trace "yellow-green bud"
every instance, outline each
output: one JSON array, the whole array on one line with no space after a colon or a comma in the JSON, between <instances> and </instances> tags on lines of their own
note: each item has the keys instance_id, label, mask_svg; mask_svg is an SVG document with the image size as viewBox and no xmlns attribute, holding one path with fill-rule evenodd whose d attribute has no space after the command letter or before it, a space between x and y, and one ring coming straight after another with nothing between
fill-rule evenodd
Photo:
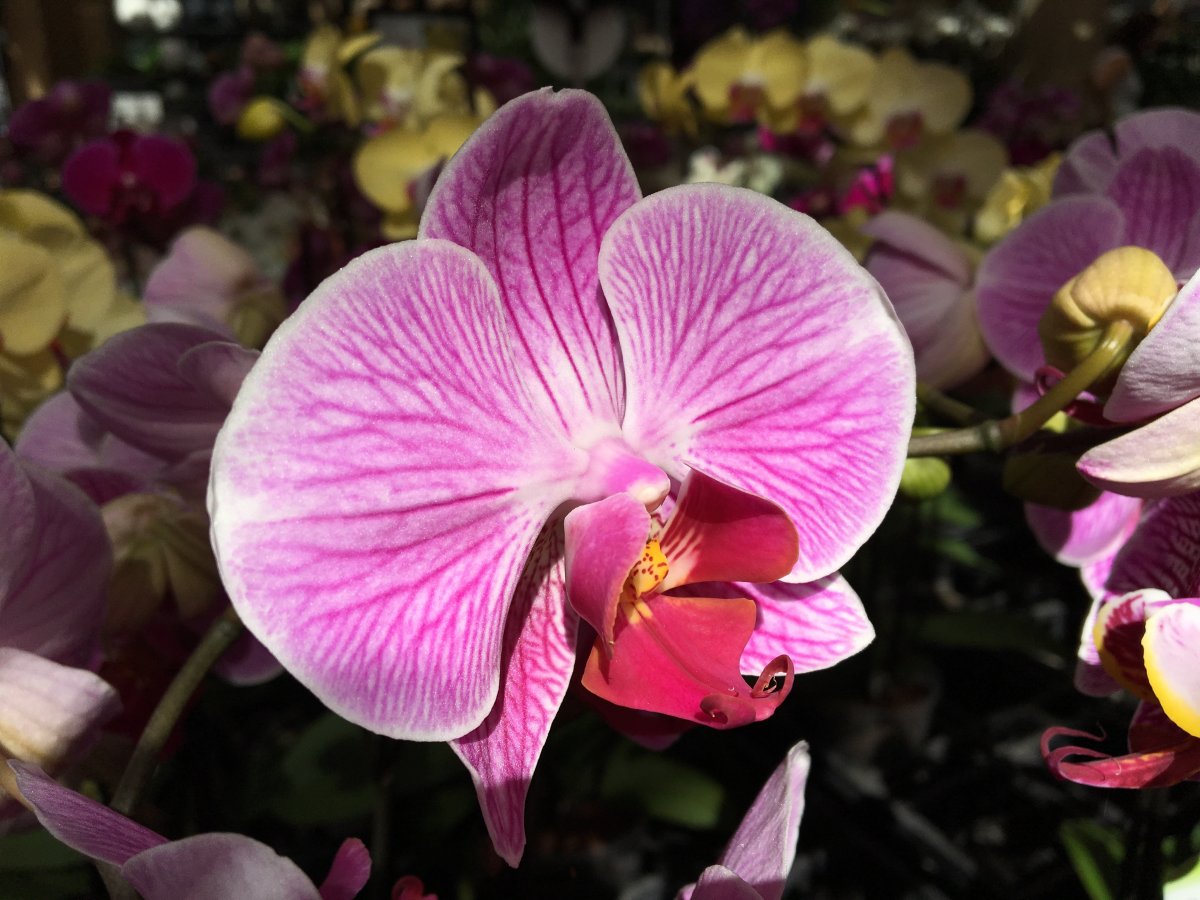
<instances>
[{"instance_id":1,"label":"yellow-green bud","mask_svg":"<svg viewBox=\"0 0 1200 900\"><path fill-rule=\"evenodd\" d=\"M920 457L906 460L900 481L899 492L907 498L918 501L933 499L939 495L949 486L951 479L951 468L943 459L935 457Z\"/></svg>"}]
</instances>

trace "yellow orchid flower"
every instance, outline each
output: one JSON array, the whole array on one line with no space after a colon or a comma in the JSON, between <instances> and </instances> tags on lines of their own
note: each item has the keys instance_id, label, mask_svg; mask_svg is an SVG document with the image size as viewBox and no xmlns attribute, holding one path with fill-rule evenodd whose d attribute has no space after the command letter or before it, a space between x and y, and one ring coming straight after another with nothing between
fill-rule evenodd
<instances>
[{"instance_id":1,"label":"yellow orchid flower","mask_svg":"<svg viewBox=\"0 0 1200 900\"><path fill-rule=\"evenodd\" d=\"M664 127L667 132L673 134L685 133L693 138L699 134L696 113L688 94L694 84L694 73L690 70L683 73L678 72L669 64L663 61L653 61L642 68L639 74L637 86L639 102L646 116Z\"/></svg>"},{"instance_id":2,"label":"yellow orchid flower","mask_svg":"<svg viewBox=\"0 0 1200 900\"><path fill-rule=\"evenodd\" d=\"M368 139L358 148L353 161L354 178L363 194L385 214L382 229L385 237L396 241L416 236L420 207L418 195L422 188L431 187L435 166L455 153L487 116L482 114L440 115L433 119L420 131L394 128Z\"/></svg>"},{"instance_id":3,"label":"yellow orchid flower","mask_svg":"<svg viewBox=\"0 0 1200 900\"><path fill-rule=\"evenodd\" d=\"M62 366L56 355L51 350L42 350L27 356L0 352L0 429L9 441L14 441L25 420L47 396L61 388L64 380Z\"/></svg>"},{"instance_id":4,"label":"yellow orchid flower","mask_svg":"<svg viewBox=\"0 0 1200 900\"><path fill-rule=\"evenodd\" d=\"M471 101L466 81L459 70L465 60L461 54L446 51L385 46L374 48L363 55L355 69L356 80L363 96L363 118L387 127L400 126L417 130L436 116L468 114L471 110Z\"/></svg>"},{"instance_id":5,"label":"yellow orchid flower","mask_svg":"<svg viewBox=\"0 0 1200 900\"><path fill-rule=\"evenodd\" d=\"M1062 158L1057 154L1053 154L1033 167L1021 167L1005 170L983 200L974 222L974 235L977 240L987 245L995 243L1018 226L1023 220L1049 202L1053 181Z\"/></svg>"},{"instance_id":6,"label":"yellow orchid flower","mask_svg":"<svg viewBox=\"0 0 1200 900\"><path fill-rule=\"evenodd\" d=\"M789 106L771 111L769 120L763 123L778 133L786 133L799 129L812 132L820 131L832 120L844 120L863 106L870 90L877 66L874 56L865 48L842 42L828 35L817 35L804 45L807 65L798 100Z\"/></svg>"},{"instance_id":7,"label":"yellow orchid flower","mask_svg":"<svg viewBox=\"0 0 1200 900\"><path fill-rule=\"evenodd\" d=\"M1008 161L1007 151L1001 142L986 132L975 130L964 130L948 136L930 139L912 150L900 152L896 158L896 181L899 204L930 221L947 232L959 235L988 192L1000 178Z\"/></svg>"},{"instance_id":8,"label":"yellow orchid flower","mask_svg":"<svg viewBox=\"0 0 1200 900\"><path fill-rule=\"evenodd\" d=\"M325 24L315 29L307 40L301 54L298 79L304 105L323 112L327 118L343 122L352 127L357 126L362 119L358 95L346 68L355 58L380 41L380 35L373 33L344 37L336 26Z\"/></svg>"},{"instance_id":9,"label":"yellow orchid flower","mask_svg":"<svg viewBox=\"0 0 1200 900\"><path fill-rule=\"evenodd\" d=\"M753 39L744 29L735 28L701 48L692 64L695 91L708 116L717 122L746 122L792 106L802 94L808 64L803 43L782 29Z\"/></svg>"},{"instance_id":10,"label":"yellow orchid flower","mask_svg":"<svg viewBox=\"0 0 1200 900\"><path fill-rule=\"evenodd\" d=\"M896 150L913 148L929 135L948 135L958 127L968 112L972 96L969 82L958 70L942 64L918 62L903 48L890 48L880 56L866 99L866 106L848 126L849 139L861 146L872 146L884 143Z\"/></svg>"}]
</instances>

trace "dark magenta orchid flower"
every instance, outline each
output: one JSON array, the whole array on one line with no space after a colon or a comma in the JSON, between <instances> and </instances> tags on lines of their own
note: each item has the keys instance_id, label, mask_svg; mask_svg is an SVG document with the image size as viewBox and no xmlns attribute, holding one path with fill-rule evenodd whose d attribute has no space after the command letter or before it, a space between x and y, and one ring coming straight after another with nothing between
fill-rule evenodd
<instances>
[{"instance_id":1,"label":"dark magenta orchid flower","mask_svg":"<svg viewBox=\"0 0 1200 900\"><path fill-rule=\"evenodd\" d=\"M819 669L862 647L872 634L855 595L833 574L878 524L896 490L913 412L912 352L877 284L815 222L757 194L714 184L676 188L643 199L604 107L586 92L526 94L495 113L450 162L429 199L418 240L373 250L328 279L280 328L246 381L216 444L210 493L214 543L227 589L243 621L328 707L367 728L398 738L450 741L471 770L497 851L515 865L524 845L523 809L529 778L573 672L578 616L598 632L585 683L622 703L720 727L763 718L778 703L791 656ZM762 605L708 592L689 603L675 584L762 581ZM742 677L767 668L767 683L749 687ZM655 572L638 572L645 555Z\"/></svg>"},{"instance_id":2,"label":"dark magenta orchid flower","mask_svg":"<svg viewBox=\"0 0 1200 900\"><path fill-rule=\"evenodd\" d=\"M84 144L68 158L62 169L62 187L67 197L83 211L116 225L122 225L130 217L161 216L176 208L190 196L196 186L196 160L190 149L176 138L153 134L140 134L125 130Z\"/></svg>"},{"instance_id":3,"label":"dark magenta orchid flower","mask_svg":"<svg viewBox=\"0 0 1200 900\"><path fill-rule=\"evenodd\" d=\"M106 132L111 103L111 87L100 81L64 81L56 84L44 97L26 102L14 111L8 126L8 137L15 147L34 156L46 164L57 165L79 144Z\"/></svg>"},{"instance_id":4,"label":"dark magenta orchid flower","mask_svg":"<svg viewBox=\"0 0 1200 900\"><path fill-rule=\"evenodd\" d=\"M145 900L174 900L183 896L195 900L228 900L239 897L261 900L353 900L367 883L371 868L370 854L360 840L351 838L340 846L327 875L319 888L292 862L261 842L237 833L205 833L173 842L116 812L51 780L34 764L12 760L7 763L14 775L18 790L44 827L62 843L96 860L113 864Z\"/></svg>"}]
</instances>

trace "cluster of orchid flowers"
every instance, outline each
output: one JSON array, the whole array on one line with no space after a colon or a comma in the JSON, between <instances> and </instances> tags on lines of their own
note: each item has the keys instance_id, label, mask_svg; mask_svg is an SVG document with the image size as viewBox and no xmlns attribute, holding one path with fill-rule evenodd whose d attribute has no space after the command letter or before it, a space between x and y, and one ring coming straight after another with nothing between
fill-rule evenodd
<instances>
[{"instance_id":1,"label":"cluster of orchid flowers","mask_svg":"<svg viewBox=\"0 0 1200 900\"><path fill-rule=\"evenodd\" d=\"M0 191L0 410L8 445L0 449L4 544L0 572L0 816L35 815L59 840L115 867L147 899L192 885L196 896L355 897L371 871L365 847L347 840L319 888L291 862L246 836L213 833L172 841L57 783L107 726L146 724L114 673L166 630L190 648L214 621L247 628L217 668L232 683L255 683L287 671L341 717L390 738L448 742L468 769L496 853L516 867L525 848L525 795L566 691L577 688L615 729L657 748L693 727L734 728L771 717L800 675L836 664L869 644L874 631L854 590L838 573L884 518L915 457L1016 449L1008 463L1035 535L1060 562L1078 567L1095 602L1082 642L1077 683L1088 694L1129 690L1139 701L1125 754L1057 743L1072 727L1046 733L1044 757L1056 775L1093 786L1157 787L1200 776L1200 493L1197 268L1200 264L1200 113L1144 111L1017 170L1000 139L961 127L973 98L963 75L895 48L876 54L833 38L733 32L704 47L683 73L654 63L638 82L645 114L682 139L751 124L760 148L806 162L809 185L786 206L778 178L754 184L709 152L692 181L646 195L603 105L584 91L530 92L504 103L467 85L457 54L394 47L326 25L305 43L296 79L272 80L285 64L277 47L256 39L209 94L214 118L249 139L286 144L316 128L366 128L351 165L358 188L383 213L382 236L412 239L359 254L296 306L245 250L178 211L197 198L196 160L179 140L103 130L100 90L56 91L13 121L10 139L62 167L61 192L93 223L175 236L135 300L103 245L75 212L33 190ZM683 896L778 900L795 852L808 752L798 744L762 791L722 858ZM1013 416L991 422L942 393L964 386L994 358L1013 376ZM1071 476L1047 485L1021 475L1065 456ZM425 895L411 877L395 887L398 898Z\"/></svg>"}]
</instances>

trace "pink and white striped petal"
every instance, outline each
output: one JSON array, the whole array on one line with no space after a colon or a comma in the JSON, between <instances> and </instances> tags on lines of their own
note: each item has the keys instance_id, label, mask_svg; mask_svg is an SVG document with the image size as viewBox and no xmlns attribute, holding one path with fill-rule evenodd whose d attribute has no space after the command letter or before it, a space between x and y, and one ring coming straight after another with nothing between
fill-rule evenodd
<instances>
[{"instance_id":1,"label":"pink and white striped petal","mask_svg":"<svg viewBox=\"0 0 1200 900\"><path fill-rule=\"evenodd\" d=\"M550 728L565 695L575 666L578 617L566 600L562 529L555 523L544 529L533 549L516 590L507 623L502 661L502 695L482 724L464 737L451 741L451 747L469 769L495 851L513 867L519 866L525 844L524 811L528 788Z\"/></svg>"},{"instance_id":2,"label":"pink and white striped petal","mask_svg":"<svg viewBox=\"0 0 1200 900\"><path fill-rule=\"evenodd\" d=\"M1146 674L1156 698L1172 721L1193 737L1200 737L1200 662L1196 651L1200 644L1200 599L1178 599L1171 605L1152 614L1147 622L1143 641Z\"/></svg>"},{"instance_id":3,"label":"pink and white striped petal","mask_svg":"<svg viewBox=\"0 0 1200 900\"><path fill-rule=\"evenodd\" d=\"M696 883L678 893L677 900L762 900L762 895L731 870L722 865L713 865L705 869Z\"/></svg>"},{"instance_id":4,"label":"pink and white striped petal","mask_svg":"<svg viewBox=\"0 0 1200 900\"><path fill-rule=\"evenodd\" d=\"M1104 409L1105 416L1113 421L1134 422L1171 410L1200 396L1200 305L1200 277L1194 276L1184 285L1161 318L1134 350L1124 365Z\"/></svg>"},{"instance_id":5,"label":"pink and white striped petal","mask_svg":"<svg viewBox=\"0 0 1200 900\"><path fill-rule=\"evenodd\" d=\"M1177 278L1190 278L1195 272L1183 270L1191 223L1200 205L1200 163L1178 147L1142 148L1132 154L1126 153L1105 193L1121 208L1126 219L1121 244L1146 248L1158 255Z\"/></svg>"},{"instance_id":6,"label":"pink and white striped petal","mask_svg":"<svg viewBox=\"0 0 1200 900\"><path fill-rule=\"evenodd\" d=\"M1095 622L1103 605L1102 598L1093 594L1092 602L1082 627L1073 680L1076 689L1087 696L1102 697L1116 693L1121 687L1104 668L1095 641Z\"/></svg>"},{"instance_id":7,"label":"pink and white striped petal","mask_svg":"<svg viewBox=\"0 0 1200 900\"><path fill-rule=\"evenodd\" d=\"M541 388L537 397L573 436L590 443L600 432L613 431L622 419L624 390L620 359L610 315L599 289L596 266L601 240L613 221L640 197L637 181L606 111L596 97L580 90L543 90L509 101L486 121L447 164L431 194L421 222L420 238L445 238L479 255L496 281L514 334L514 354Z\"/></svg>"},{"instance_id":8,"label":"pink and white striped petal","mask_svg":"<svg viewBox=\"0 0 1200 900\"><path fill-rule=\"evenodd\" d=\"M1200 163L1200 114L1190 110L1166 108L1143 111L1125 117L1116 123L1111 136L1099 130L1089 132L1072 143L1055 177L1054 197L1083 192L1102 192L1107 190L1122 161L1145 148L1177 147Z\"/></svg>"},{"instance_id":9,"label":"pink and white striped petal","mask_svg":"<svg viewBox=\"0 0 1200 900\"><path fill-rule=\"evenodd\" d=\"M1103 605L1097 614L1094 627L1094 639L1097 652L1106 671L1125 688L1141 700L1149 701L1154 699L1154 693L1147 678L1142 644L1147 618L1174 601L1164 592L1153 588L1132 592Z\"/></svg>"},{"instance_id":10,"label":"pink and white striped petal","mask_svg":"<svg viewBox=\"0 0 1200 900\"><path fill-rule=\"evenodd\" d=\"M150 274L143 289L142 298L150 321L189 320L225 331L228 316L238 296L261 285L263 278L253 258L243 249L212 229L193 226L174 239L168 253Z\"/></svg>"},{"instance_id":11,"label":"pink and white striped petal","mask_svg":"<svg viewBox=\"0 0 1200 900\"><path fill-rule=\"evenodd\" d=\"M276 853L271 847L243 835L227 833L207 833L165 843L139 853L122 866L121 873L145 900L173 900L184 897L194 900L228 900L235 897L252 897L256 900L323 900L312 882L293 861Z\"/></svg>"},{"instance_id":12,"label":"pink and white striped petal","mask_svg":"<svg viewBox=\"0 0 1200 900\"><path fill-rule=\"evenodd\" d=\"M1143 506L1140 500L1105 491L1097 500L1080 510L1070 511L1029 503L1025 503L1025 517L1039 544L1059 562L1065 565L1079 567L1095 559L1115 553L1136 527Z\"/></svg>"},{"instance_id":13,"label":"pink and white striped petal","mask_svg":"<svg viewBox=\"0 0 1200 900\"><path fill-rule=\"evenodd\" d=\"M1044 353L1036 327L1055 293L1104 252L1120 245L1125 220L1117 204L1103 197L1081 196L1059 200L1032 215L984 257L977 274L976 293L980 329L992 353L1013 375L1032 383L1039 368L1044 365Z\"/></svg>"},{"instance_id":14,"label":"pink and white striped petal","mask_svg":"<svg viewBox=\"0 0 1200 900\"><path fill-rule=\"evenodd\" d=\"M1173 597L1200 596L1200 493L1191 493L1159 500L1149 506L1137 528L1115 559L1104 588L1112 595L1120 595L1149 587L1160 589Z\"/></svg>"},{"instance_id":15,"label":"pink and white striped petal","mask_svg":"<svg viewBox=\"0 0 1200 900\"><path fill-rule=\"evenodd\" d=\"M826 231L807 217L751 191L706 183L673 188L654 194L626 212L606 234L601 250L600 277L619 332L628 388L624 433L631 446L681 482L690 466L726 484L779 504L798 528L799 558L787 581L809 581L827 574L846 561L880 522L898 486L914 410L914 374L911 347L879 286Z\"/></svg>"},{"instance_id":16,"label":"pink and white striped petal","mask_svg":"<svg viewBox=\"0 0 1200 900\"><path fill-rule=\"evenodd\" d=\"M1200 488L1200 447L1195 438L1200 431L1200 397L1136 429L1090 449L1079 460L1076 467L1088 480L1109 492L1139 498L1154 499L1188 493Z\"/></svg>"},{"instance_id":17,"label":"pink and white striped petal","mask_svg":"<svg viewBox=\"0 0 1200 900\"><path fill-rule=\"evenodd\" d=\"M365 727L397 738L443 740L463 736L479 725L492 708L499 690L504 622L527 555L549 514L569 496L571 482L586 468L586 460L542 414L528 392L510 342L507 313L479 258L449 242L429 240L391 245L363 255L326 281L278 331L247 378L215 446L210 496L214 543L226 588L244 622L286 667L334 711Z\"/></svg>"},{"instance_id":18,"label":"pink and white striped petal","mask_svg":"<svg viewBox=\"0 0 1200 900\"><path fill-rule=\"evenodd\" d=\"M318 890L321 900L353 900L365 887L371 873L372 863L368 849L362 841L356 838L347 838L340 846L331 865L328 873Z\"/></svg>"}]
</instances>

